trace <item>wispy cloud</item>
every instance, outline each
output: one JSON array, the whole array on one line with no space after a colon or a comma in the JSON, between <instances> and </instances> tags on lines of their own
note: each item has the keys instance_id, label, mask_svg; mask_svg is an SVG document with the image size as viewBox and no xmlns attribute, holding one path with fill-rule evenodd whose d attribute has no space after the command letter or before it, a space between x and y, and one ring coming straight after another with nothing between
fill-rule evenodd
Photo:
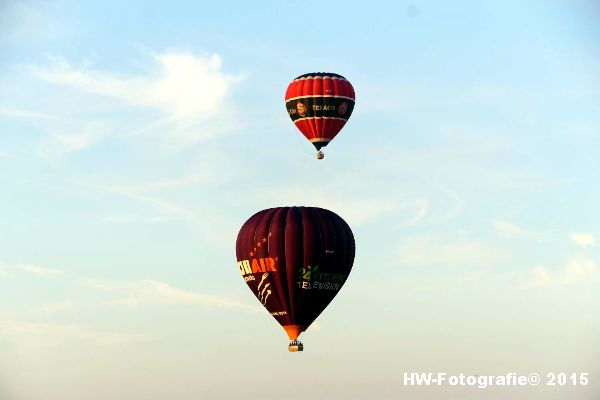
<instances>
[{"instance_id":1,"label":"wispy cloud","mask_svg":"<svg viewBox=\"0 0 600 400\"><path fill-rule=\"evenodd\" d=\"M147 183L136 184L125 186L112 186L110 189L117 192L144 192L193 186L195 186L203 183L214 182L216 178L216 174L212 171L204 171L194 174L186 175L167 180L149 182Z\"/></svg>"},{"instance_id":2,"label":"wispy cloud","mask_svg":"<svg viewBox=\"0 0 600 400\"><path fill-rule=\"evenodd\" d=\"M0 106L0 115L2 116L16 118L41 119L54 119L58 118L55 115L37 112L26 110L6 107Z\"/></svg>"},{"instance_id":3,"label":"wispy cloud","mask_svg":"<svg viewBox=\"0 0 600 400\"><path fill-rule=\"evenodd\" d=\"M223 110L231 111L232 104L224 106L234 84L243 78L222 72L222 61L220 55L200 56L185 52L151 53L153 64L149 72L135 76L125 76L84 67L77 68L61 57L53 58L49 66L44 67L36 66L32 68L36 76L52 84L61 85L92 96L109 98L117 101L120 107L140 107L153 110L158 113L152 120L147 120L136 127L130 126L130 132L141 134L153 134L160 131L162 137L178 143L192 143L223 132L234 127L233 122Z\"/></svg>"},{"instance_id":4,"label":"wispy cloud","mask_svg":"<svg viewBox=\"0 0 600 400\"><path fill-rule=\"evenodd\" d=\"M52 276L59 275L63 274L63 270L49 268L31 264L19 265L19 269L26 272L36 275L45 276Z\"/></svg>"},{"instance_id":5,"label":"wispy cloud","mask_svg":"<svg viewBox=\"0 0 600 400\"><path fill-rule=\"evenodd\" d=\"M469 238L465 236L457 235L457 238L450 240L444 240L425 237L415 237L404 241L400 246L398 252L397 264L401 265L414 266L444 265L453 266L459 265L463 266L484 265L494 260L497 260L499 256L498 251L481 241Z\"/></svg>"},{"instance_id":6,"label":"wispy cloud","mask_svg":"<svg viewBox=\"0 0 600 400\"><path fill-rule=\"evenodd\" d=\"M122 294L124 297L109 301L108 304L115 305L123 305L131 307L138 307L154 305L195 304L200 304L210 306L238 308L257 312L262 310L254 306L252 306L219 296L203 294L189 291L171 286L166 283L151 279L127 282L120 282L92 279L80 280L81 285L93 288Z\"/></svg>"},{"instance_id":7,"label":"wispy cloud","mask_svg":"<svg viewBox=\"0 0 600 400\"><path fill-rule=\"evenodd\" d=\"M532 272L533 276L533 285L538 286L542 286L547 284L551 282L552 281L552 277L550 273L546 268L542 266L538 266L538 267L533 268Z\"/></svg>"},{"instance_id":8,"label":"wispy cloud","mask_svg":"<svg viewBox=\"0 0 600 400\"><path fill-rule=\"evenodd\" d=\"M12 274L6 266L1 262L0 263L0 278L10 278L13 276Z\"/></svg>"},{"instance_id":9,"label":"wispy cloud","mask_svg":"<svg viewBox=\"0 0 600 400\"><path fill-rule=\"evenodd\" d=\"M574 257L569 258L562 267L555 269L551 269L544 266L538 266L532 269L530 277L524 287L533 287L582 284L589 283L600 283L600 268L595 260L587 256L579 255Z\"/></svg>"},{"instance_id":10,"label":"wispy cloud","mask_svg":"<svg viewBox=\"0 0 600 400\"><path fill-rule=\"evenodd\" d=\"M99 142L114 133L113 128L109 123L97 121L80 121L75 119L65 124L62 123L49 129L47 133L49 140L41 142L38 146L38 148L42 154L46 155L65 154L83 150Z\"/></svg>"},{"instance_id":11,"label":"wispy cloud","mask_svg":"<svg viewBox=\"0 0 600 400\"><path fill-rule=\"evenodd\" d=\"M82 342L88 345L102 346L124 344L148 340L150 337L144 334L96 330L84 325L72 324L44 323L16 319L5 316L0 316L0 335L6 340L13 342L23 351L31 353L35 353L38 349L48 347L60 346L68 344L71 346L76 342Z\"/></svg>"},{"instance_id":12,"label":"wispy cloud","mask_svg":"<svg viewBox=\"0 0 600 400\"><path fill-rule=\"evenodd\" d=\"M282 184L255 194L256 201L263 203L265 198L269 198L272 204L291 204L323 207L334 211L340 214L350 225L359 225L381 217L386 214L402 205L388 197L369 194L360 197L356 196L344 196L344 192L348 191L348 187L339 186L333 187L308 186L296 184L292 185L286 184Z\"/></svg>"},{"instance_id":13,"label":"wispy cloud","mask_svg":"<svg viewBox=\"0 0 600 400\"><path fill-rule=\"evenodd\" d=\"M76 304L71 301L66 301L62 302L58 302L44 303L38 307L38 310L46 314L52 314L60 312L70 311L76 309Z\"/></svg>"},{"instance_id":14,"label":"wispy cloud","mask_svg":"<svg viewBox=\"0 0 600 400\"><path fill-rule=\"evenodd\" d=\"M147 185L115 186L89 185L81 182L80 186L107 193L117 195L154 206L167 216L181 220L190 225L212 243L219 246L223 246L231 232L232 224L223 217L219 217L214 215L201 214L192 209L150 194L145 193L152 184ZM221 227L217 230L215 227Z\"/></svg>"},{"instance_id":15,"label":"wispy cloud","mask_svg":"<svg viewBox=\"0 0 600 400\"><path fill-rule=\"evenodd\" d=\"M429 210L429 203L427 199L421 199L416 201L415 202L415 213L413 217L405 224L408 225L413 225L417 223L422 220L427 214Z\"/></svg>"},{"instance_id":16,"label":"wispy cloud","mask_svg":"<svg viewBox=\"0 0 600 400\"><path fill-rule=\"evenodd\" d=\"M141 215L121 214L111 214L107 215L101 215L96 218L100 223L113 224L140 223L152 224L156 224L168 222L173 220L173 218L165 216L145 216Z\"/></svg>"},{"instance_id":17,"label":"wispy cloud","mask_svg":"<svg viewBox=\"0 0 600 400\"><path fill-rule=\"evenodd\" d=\"M583 247L587 247L594 246L595 244L595 238L593 234L591 233L571 233L569 236L573 241Z\"/></svg>"},{"instance_id":18,"label":"wispy cloud","mask_svg":"<svg viewBox=\"0 0 600 400\"><path fill-rule=\"evenodd\" d=\"M582 282L596 282L600 279L599 272L599 268L597 262L591 258L583 256L578 256L567 261L563 279L564 283L571 284Z\"/></svg>"},{"instance_id":19,"label":"wispy cloud","mask_svg":"<svg viewBox=\"0 0 600 400\"><path fill-rule=\"evenodd\" d=\"M239 126L240 119L230 119L230 114L236 103L228 101L233 87L242 80L242 76L224 72L222 59L218 54L198 55L183 51L167 51L160 53L150 53L148 64L141 73L125 75L96 68L89 60L77 65L60 56L49 56L47 64L36 64L18 68L21 74L29 74L23 80L22 85L30 85L30 89L19 93L41 93L38 98L11 99L11 104L0 104L0 115L34 120L39 131L46 135L39 145L39 153L45 156L54 156L86 149L110 137L129 138L149 138L160 143L161 148L177 149L231 131ZM28 105L29 109L18 106L19 102ZM43 100L50 98L57 99L52 101Z\"/></svg>"},{"instance_id":20,"label":"wispy cloud","mask_svg":"<svg viewBox=\"0 0 600 400\"><path fill-rule=\"evenodd\" d=\"M454 218L462 212L464 205L458 194L444 187L436 187L434 191L428 195L406 192L391 186L385 190L375 190L378 184L385 184L385 182L374 182L366 177L359 177L355 174L347 175L341 174L336 181L323 185L309 185L296 182L291 183L287 181L259 190L246 190L245 201L251 201L263 205L268 198L271 205L298 205L322 207L338 213L352 226L358 226L374 222L383 218L393 218L393 225L403 228L420 223L440 223Z\"/></svg>"},{"instance_id":21,"label":"wispy cloud","mask_svg":"<svg viewBox=\"0 0 600 400\"><path fill-rule=\"evenodd\" d=\"M442 222L447 221L459 215L462 211L464 207L463 201L459 195L455 192L445 187L441 187L442 192L446 195L449 200L448 204L450 204L449 210L442 216L435 219L435 222Z\"/></svg>"},{"instance_id":22,"label":"wispy cloud","mask_svg":"<svg viewBox=\"0 0 600 400\"><path fill-rule=\"evenodd\" d=\"M51 83L68 86L80 91L116 99L127 105L148 107L158 110L169 118L187 120L204 119L219 113L232 85L241 78L221 72L222 60L216 53L208 57L196 56L190 53L180 52L167 52L160 54L151 54L157 68L150 73L142 76L125 77L97 70L73 67L67 60L61 57L53 57L50 67L35 67L34 70L39 77Z\"/></svg>"},{"instance_id":23,"label":"wispy cloud","mask_svg":"<svg viewBox=\"0 0 600 400\"><path fill-rule=\"evenodd\" d=\"M534 238L540 236L540 232L536 232L528 229L526 229L511 222L504 220L497 219L493 219L491 222L495 231L501 236L505 237L516 238Z\"/></svg>"},{"instance_id":24,"label":"wispy cloud","mask_svg":"<svg viewBox=\"0 0 600 400\"><path fill-rule=\"evenodd\" d=\"M0 151L0 157L5 158L13 159L17 159L20 157L16 155L11 153L5 152L1 150Z\"/></svg>"}]
</instances>

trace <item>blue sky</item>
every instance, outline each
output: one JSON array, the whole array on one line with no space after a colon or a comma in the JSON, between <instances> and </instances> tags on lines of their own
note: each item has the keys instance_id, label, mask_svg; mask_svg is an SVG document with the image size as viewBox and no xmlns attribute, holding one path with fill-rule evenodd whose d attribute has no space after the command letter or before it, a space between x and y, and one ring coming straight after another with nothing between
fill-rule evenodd
<instances>
[{"instance_id":1,"label":"blue sky","mask_svg":"<svg viewBox=\"0 0 600 400\"><path fill-rule=\"evenodd\" d=\"M558 398L591 399L598 395L600 316L600 156L600 7L592 1L481 4L477 2L214 2L203 4L180 2L4 2L0 6L0 393L1 399L213 399L304 397L308 391L333 399L400 398ZM304 336L306 352L288 355L286 335L255 299L238 274L233 246L238 229L257 210L282 205L309 205L332 209L350 223L358 243L355 267L342 292ZM310 71L332 71L348 77L358 98L351 121L326 150L326 159L317 163L312 146L299 134L285 113L283 97L290 79ZM587 387L493 389L405 388L400 377L404 371L439 371L487 374L514 372L590 372L593 383ZM290 392L298 380L307 387Z\"/></svg>"}]
</instances>

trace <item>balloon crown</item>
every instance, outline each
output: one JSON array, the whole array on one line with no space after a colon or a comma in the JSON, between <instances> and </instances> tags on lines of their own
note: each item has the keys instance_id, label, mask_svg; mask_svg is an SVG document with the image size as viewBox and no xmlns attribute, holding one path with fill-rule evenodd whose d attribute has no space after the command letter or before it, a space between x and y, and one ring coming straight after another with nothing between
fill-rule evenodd
<instances>
[{"instance_id":1,"label":"balloon crown","mask_svg":"<svg viewBox=\"0 0 600 400\"><path fill-rule=\"evenodd\" d=\"M295 80L300 79L307 78L320 77L335 78L347 80L344 76L335 73L323 72L314 72L312 73L307 73L299 76L295 78Z\"/></svg>"}]
</instances>

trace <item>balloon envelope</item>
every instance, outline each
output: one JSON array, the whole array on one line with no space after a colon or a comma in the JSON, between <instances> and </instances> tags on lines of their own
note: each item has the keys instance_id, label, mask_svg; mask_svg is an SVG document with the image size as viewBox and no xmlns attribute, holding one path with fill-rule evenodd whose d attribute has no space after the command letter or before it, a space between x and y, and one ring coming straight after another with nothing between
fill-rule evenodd
<instances>
[{"instance_id":1,"label":"balloon envelope","mask_svg":"<svg viewBox=\"0 0 600 400\"><path fill-rule=\"evenodd\" d=\"M351 115L355 104L355 92L349 81L341 75L323 72L303 74L296 78L289 84L285 96L286 108L291 119L306 138L319 150L330 142L341 130Z\"/></svg>"},{"instance_id":2,"label":"balloon envelope","mask_svg":"<svg viewBox=\"0 0 600 400\"><path fill-rule=\"evenodd\" d=\"M286 331L292 341L312 323L334 298L344 284L351 270L355 253L355 244L353 234L347 223L336 214L326 209L311 207L280 207L260 211L248 219L239 231L236 244L237 265L245 281L256 297Z\"/></svg>"}]
</instances>

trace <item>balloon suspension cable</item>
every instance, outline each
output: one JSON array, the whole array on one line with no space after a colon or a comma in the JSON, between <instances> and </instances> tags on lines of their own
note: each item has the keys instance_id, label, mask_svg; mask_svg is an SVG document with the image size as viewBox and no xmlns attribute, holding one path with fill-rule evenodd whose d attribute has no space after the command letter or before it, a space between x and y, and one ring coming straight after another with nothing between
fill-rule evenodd
<instances>
[{"instance_id":1,"label":"balloon suspension cable","mask_svg":"<svg viewBox=\"0 0 600 400\"><path fill-rule=\"evenodd\" d=\"M323 159L325 155L324 154L320 149L317 153L317 159L321 160L322 159Z\"/></svg>"},{"instance_id":2,"label":"balloon suspension cable","mask_svg":"<svg viewBox=\"0 0 600 400\"><path fill-rule=\"evenodd\" d=\"M303 343L297 340L292 340L289 345L288 348L289 352L299 352L303 351L304 348Z\"/></svg>"}]
</instances>

